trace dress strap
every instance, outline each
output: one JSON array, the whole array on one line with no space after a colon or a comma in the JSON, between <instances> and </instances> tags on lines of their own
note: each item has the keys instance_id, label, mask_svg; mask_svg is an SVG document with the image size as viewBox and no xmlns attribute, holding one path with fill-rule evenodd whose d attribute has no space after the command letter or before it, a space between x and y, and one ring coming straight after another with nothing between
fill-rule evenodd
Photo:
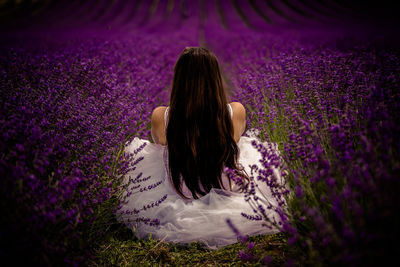
<instances>
[{"instance_id":1,"label":"dress strap","mask_svg":"<svg viewBox=\"0 0 400 267\"><path fill-rule=\"evenodd\" d=\"M170 106L168 106L165 111L164 114L164 124L166 130L167 127L168 119L169 107Z\"/></svg>"},{"instance_id":2,"label":"dress strap","mask_svg":"<svg viewBox=\"0 0 400 267\"><path fill-rule=\"evenodd\" d=\"M228 104L229 112L232 119L233 116L233 110L230 104Z\"/></svg>"}]
</instances>

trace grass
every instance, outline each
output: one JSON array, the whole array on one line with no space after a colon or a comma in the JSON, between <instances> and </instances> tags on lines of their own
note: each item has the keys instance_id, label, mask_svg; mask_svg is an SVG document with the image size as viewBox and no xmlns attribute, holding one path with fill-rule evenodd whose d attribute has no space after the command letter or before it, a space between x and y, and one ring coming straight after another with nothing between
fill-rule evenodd
<instances>
[{"instance_id":1,"label":"grass","mask_svg":"<svg viewBox=\"0 0 400 267\"><path fill-rule=\"evenodd\" d=\"M256 242L252 252L258 257L251 261L241 261L238 257L239 251L246 249L246 244L236 243L217 250L210 250L206 248L200 243L195 242L190 244L173 244L150 238L147 240L140 240L136 238L131 230L122 225L115 225L115 229L108 234L94 251L94 259L89 262L89 266L262 266L266 264L262 261L265 257L269 256L271 260L269 266L283 266L288 253L287 241L285 235L281 233L270 235L249 237L249 241Z\"/></svg>"}]
</instances>

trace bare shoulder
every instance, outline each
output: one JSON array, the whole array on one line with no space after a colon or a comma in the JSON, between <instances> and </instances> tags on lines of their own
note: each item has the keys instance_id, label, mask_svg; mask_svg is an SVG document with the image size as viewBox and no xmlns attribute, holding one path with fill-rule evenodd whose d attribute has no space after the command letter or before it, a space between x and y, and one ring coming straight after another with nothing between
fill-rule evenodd
<instances>
[{"instance_id":1,"label":"bare shoulder","mask_svg":"<svg viewBox=\"0 0 400 267\"><path fill-rule=\"evenodd\" d=\"M164 123L164 115L166 108L165 106L158 106L160 107L156 107L153 111L151 117L152 126L157 126Z\"/></svg>"},{"instance_id":2,"label":"bare shoulder","mask_svg":"<svg viewBox=\"0 0 400 267\"><path fill-rule=\"evenodd\" d=\"M237 143L238 142L245 129L246 125L246 112L245 108L241 103L237 102L230 103L233 111L232 121L234 130L234 139Z\"/></svg>"},{"instance_id":3,"label":"bare shoulder","mask_svg":"<svg viewBox=\"0 0 400 267\"><path fill-rule=\"evenodd\" d=\"M165 129L164 120L164 115L166 108L165 106L159 106L153 110L151 118L151 133L154 143L164 145L166 145Z\"/></svg>"},{"instance_id":4,"label":"bare shoulder","mask_svg":"<svg viewBox=\"0 0 400 267\"><path fill-rule=\"evenodd\" d=\"M246 117L246 111L244 106L239 102L231 102L230 104L232 108L234 116L240 119L245 119Z\"/></svg>"}]
</instances>

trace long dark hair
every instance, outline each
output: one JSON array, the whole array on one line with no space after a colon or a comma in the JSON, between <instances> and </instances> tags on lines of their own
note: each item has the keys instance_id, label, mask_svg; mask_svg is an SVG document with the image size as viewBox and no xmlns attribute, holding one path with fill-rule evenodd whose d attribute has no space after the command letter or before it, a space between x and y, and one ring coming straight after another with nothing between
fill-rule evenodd
<instances>
[{"instance_id":1,"label":"long dark hair","mask_svg":"<svg viewBox=\"0 0 400 267\"><path fill-rule=\"evenodd\" d=\"M224 167L239 170L237 161L238 153L238 148L233 136L233 127L219 66L216 56L206 48L190 47L184 49L175 65L173 81L170 100L169 119L166 131L166 135L169 157L169 173L174 186L178 194L187 199L182 192L182 179L195 199L208 193L213 188L224 188L221 177Z\"/></svg>"}]
</instances>

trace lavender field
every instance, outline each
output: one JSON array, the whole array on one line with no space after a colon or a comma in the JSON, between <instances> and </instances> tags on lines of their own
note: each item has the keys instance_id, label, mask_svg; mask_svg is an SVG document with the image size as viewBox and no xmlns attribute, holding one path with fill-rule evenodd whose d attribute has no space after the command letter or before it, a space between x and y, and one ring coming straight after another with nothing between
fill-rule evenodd
<instances>
[{"instance_id":1,"label":"lavender field","mask_svg":"<svg viewBox=\"0 0 400 267\"><path fill-rule=\"evenodd\" d=\"M348 266L381 266L399 256L400 194L400 49L393 9L384 2L330 1L292 0L228 0L44 1L0 1L0 152L1 258L18 264L63 265L149 265ZM132 158L124 153L124 145L135 137L151 140L150 117L154 107L168 104L174 64L182 50L188 46L204 46L215 53L221 65L229 100L242 102L247 112L247 128L257 132L259 139L278 143L288 189L284 194L288 205L283 217L278 247L273 237L262 237L215 252L206 252L200 246L182 247L151 241L137 240L132 232L116 221L114 213L118 209L121 177L129 168ZM257 208L260 215L269 207L261 206ZM202 259L201 255L211 257L213 261Z\"/></svg>"}]
</instances>

